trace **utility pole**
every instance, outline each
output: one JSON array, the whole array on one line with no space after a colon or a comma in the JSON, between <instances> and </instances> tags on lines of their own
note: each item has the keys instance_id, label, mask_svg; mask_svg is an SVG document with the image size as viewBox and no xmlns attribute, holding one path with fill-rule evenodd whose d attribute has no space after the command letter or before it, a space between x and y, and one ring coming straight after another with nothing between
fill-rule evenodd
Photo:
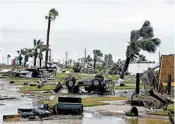
<instances>
[{"instance_id":1,"label":"utility pole","mask_svg":"<svg viewBox=\"0 0 175 124\"><path fill-rule=\"evenodd\" d=\"M161 55L160 54L160 50L159 52L159 57L158 61L159 59L159 65L160 63L160 59Z\"/></svg>"},{"instance_id":2,"label":"utility pole","mask_svg":"<svg viewBox=\"0 0 175 124\"><path fill-rule=\"evenodd\" d=\"M84 52L85 58L85 63L86 61L86 56L87 52L85 48Z\"/></svg>"},{"instance_id":3,"label":"utility pole","mask_svg":"<svg viewBox=\"0 0 175 124\"><path fill-rule=\"evenodd\" d=\"M65 65L67 68L68 58L68 52L66 50L66 60Z\"/></svg>"},{"instance_id":4,"label":"utility pole","mask_svg":"<svg viewBox=\"0 0 175 124\"><path fill-rule=\"evenodd\" d=\"M84 68L85 68L87 60L86 58L88 57L86 57L87 53L86 49L84 49L84 57L85 55L84 60Z\"/></svg>"}]
</instances>

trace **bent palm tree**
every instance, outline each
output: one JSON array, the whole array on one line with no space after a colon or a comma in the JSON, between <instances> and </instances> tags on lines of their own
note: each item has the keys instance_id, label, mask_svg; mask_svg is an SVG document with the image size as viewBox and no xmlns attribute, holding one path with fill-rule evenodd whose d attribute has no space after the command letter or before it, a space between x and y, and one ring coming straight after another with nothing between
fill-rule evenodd
<instances>
[{"instance_id":1,"label":"bent palm tree","mask_svg":"<svg viewBox=\"0 0 175 124\"><path fill-rule=\"evenodd\" d=\"M51 21L53 21L57 18L55 17L58 16L58 11L53 8L49 11L49 12L47 16L44 17L47 19L48 19L48 23L47 36L47 42L46 43L47 47L45 59L45 66L47 66L48 58L48 53L49 45L49 41L50 31Z\"/></svg>"},{"instance_id":2,"label":"bent palm tree","mask_svg":"<svg viewBox=\"0 0 175 124\"><path fill-rule=\"evenodd\" d=\"M160 44L161 43L160 39L156 38L154 38L154 34L153 29L151 26L150 21L148 21L146 20L140 30L135 30L131 31L130 37L130 41L128 47L127 45L126 55L126 59L124 67L122 71L122 73L120 77L122 79L124 79L125 72L127 71L129 64L131 59L133 59L139 55L140 50L146 51L150 53L155 53L156 49Z\"/></svg>"}]
</instances>

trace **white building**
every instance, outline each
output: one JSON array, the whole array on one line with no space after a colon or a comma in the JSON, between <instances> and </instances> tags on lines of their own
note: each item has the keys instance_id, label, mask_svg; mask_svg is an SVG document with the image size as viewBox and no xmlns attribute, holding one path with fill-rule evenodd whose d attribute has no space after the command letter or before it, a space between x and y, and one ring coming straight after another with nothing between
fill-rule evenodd
<instances>
[{"instance_id":1,"label":"white building","mask_svg":"<svg viewBox=\"0 0 175 124\"><path fill-rule=\"evenodd\" d=\"M130 65L129 63L128 72L130 72L131 75L135 75L137 73L141 73L145 71L150 67L151 68L156 66L160 64L157 63L131 63Z\"/></svg>"}]
</instances>

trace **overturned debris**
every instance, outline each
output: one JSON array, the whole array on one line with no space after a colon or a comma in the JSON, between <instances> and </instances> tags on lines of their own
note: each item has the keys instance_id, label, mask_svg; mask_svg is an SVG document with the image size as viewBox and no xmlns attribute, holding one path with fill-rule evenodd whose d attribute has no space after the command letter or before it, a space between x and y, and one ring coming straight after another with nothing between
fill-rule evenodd
<instances>
[{"instance_id":1,"label":"overturned debris","mask_svg":"<svg viewBox=\"0 0 175 124\"><path fill-rule=\"evenodd\" d=\"M131 105L139 105L144 106L148 108L152 108L159 109L169 104L171 104L174 102L171 99L167 98L167 96L158 92L161 91L161 85L158 81L157 77L154 72L155 69L159 67L160 66L157 66L153 68L150 68L146 71L141 74L137 74L136 87L136 92L134 92L131 98ZM141 79L144 85L144 90L146 90L142 93L139 92L140 81L140 77L138 76L141 76Z\"/></svg>"},{"instance_id":2,"label":"overturned debris","mask_svg":"<svg viewBox=\"0 0 175 124\"><path fill-rule=\"evenodd\" d=\"M0 96L0 100L5 100L16 99L15 97L7 96Z\"/></svg>"},{"instance_id":3,"label":"overturned debris","mask_svg":"<svg viewBox=\"0 0 175 124\"><path fill-rule=\"evenodd\" d=\"M58 104L56 104L56 109L57 113L62 114L80 114L80 116L83 112L83 105L81 101L81 98L69 97L59 97L58 100Z\"/></svg>"},{"instance_id":4,"label":"overturned debris","mask_svg":"<svg viewBox=\"0 0 175 124\"><path fill-rule=\"evenodd\" d=\"M113 86L114 86L114 82L111 80L105 80L104 76L100 74L99 74L94 77L95 78L82 79L76 82L76 80L74 76L72 75L70 75L66 78L65 79L63 83L58 83L54 90L53 91L57 93L58 92L60 92L63 87L63 85L66 85L67 88L69 93L83 93L92 94L92 93L101 95L113 93L114 91L114 89L108 87L108 85ZM82 90L81 87L85 87L84 88L85 91Z\"/></svg>"},{"instance_id":5,"label":"overturned debris","mask_svg":"<svg viewBox=\"0 0 175 124\"><path fill-rule=\"evenodd\" d=\"M18 113L20 114L22 118L34 118L32 117L36 116L42 119L42 118L49 117L50 116L50 112L47 110L36 108L38 109L28 109L18 108Z\"/></svg>"},{"instance_id":6,"label":"overturned debris","mask_svg":"<svg viewBox=\"0 0 175 124\"><path fill-rule=\"evenodd\" d=\"M126 116L128 116L137 117L138 115L138 109L136 107L132 107L127 113L126 111Z\"/></svg>"}]
</instances>

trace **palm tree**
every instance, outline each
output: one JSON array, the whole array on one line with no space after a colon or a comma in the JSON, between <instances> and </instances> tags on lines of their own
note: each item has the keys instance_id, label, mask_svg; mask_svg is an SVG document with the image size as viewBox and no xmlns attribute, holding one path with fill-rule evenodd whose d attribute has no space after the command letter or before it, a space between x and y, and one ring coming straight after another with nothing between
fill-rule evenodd
<instances>
[{"instance_id":1,"label":"palm tree","mask_svg":"<svg viewBox=\"0 0 175 124\"><path fill-rule=\"evenodd\" d=\"M155 53L156 49L160 44L161 43L160 39L156 38L154 38L154 34L153 29L151 26L150 21L148 21L146 20L141 28L142 29L136 30L132 30L130 36L130 41L128 47L127 45L126 54L126 59L123 70L122 69L122 73L120 77L122 79L124 79L125 72L127 71L129 64L131 59L133 59L139 55L140 50L146 51L150 53Z\"/></svg>"},{"instance_id":2,"label":"palm tree","mask_svg":"<svg viewBox=\"0 0 175 124\"><path fill-rule=\"evenodd\" d=\"M36 61L39 53L38 52L39 47L40 48L43 43L41 40L37 40L35 39L33 40L34 46L33 52L34 60L34 66L36 66Z\"/></svg>"},{"instance_id":3,"label":"palm tree","mask_svg":"<svg viewBox=\"0 0 175 124\"><path fill-rule=\"evenodd\" d=\"M86 58L87 63L92 62L92 59L90 55L89 54Z\"/></svg>"},{"instance_id":4,"label":"palm tree","mask_svg":"<svg viewBox=\"0 0 175 124\"><path fill-rule=\"evenodd\" d=\"M9 58L11 57L9 53L7 56L7 65L9 65Z\"/></svg>"},{"instance_id":5,"label":"palm tree","mask_svg":"<svg viewBox=\"0 0 175 124\"><path fill-rule=\"evenodd\" d=\"M17 60L18 60L20 67L22 65L22 61L23 57L22 58L21 50L19 50L17 51L18 55Z\"/></svg>"},{"instance_id":6,"label":"palm tree","mask_svg":"<svg viewBox=\"0 0 175 124\"><path fill-rule=\"evenodd\" d=\"M110 65L111 66L113 62L113 59L112 54L108 54L104 56L105 65L108 67Z\"/></svg>"},{"instance_id":7,"label":"palm tree","mask_svg":"<svg viewBox=\"0 0 175 124\"><path fill-rule=\"evenodd\" d=\"M47 46L45 44L44 46L42 42L39 48L39 52L38 59L39 57L39 62L40 68L42 66L43 54L44 51L47 51Z\"/></svg>"},{"instance_id":8,"label":"palm tree","mask_svg":"<svg viewBox=\"0 0 175 124\"><path fill-rule=\"evenodd\" d=\"M49 12L47 16L44 17L48 20L48 24L47 35L47 43L46 41L47 49L45 59L45 66L47 66L48 58L48 53L49 45L49 41L50 31L51 21L53 21L57 18L55 17L58 16L58 11L53 8L49 11Z\"/></svg>"},{"instance_id":9,"label":"palm tree","mask_svg":"<svg viewBox=\"0 0 175 124\"><path fill-rule=\"evenodd\" d=\"M96 68L96 62L100 59L98 58L103 57L103 55L100 50L93 50L94 58L94 71Z\"/></svg>"},{"instance_id":10,"label":"palm tree","mask_svg":"<svg viewBox=\"0 0 175 124\"><path fill-rule=\"evenodd\" d=\"M139 63L140 62L146 62L147 61L145 56L141 54L138 56L138 58L137 62Z\"/></svg>"},{"instance_id":11,"label":"palm tree","mask_svg":"<svg viewBox=\"0 0 175 124\"><path fill-rule=\"evenodd\" d=\"M33 57L33 49L27 48L25 48L21 50L21 53L24 57L24 66L26 66L27 61L28 63L29 57Z\"/></svg>"}]
</instances>

